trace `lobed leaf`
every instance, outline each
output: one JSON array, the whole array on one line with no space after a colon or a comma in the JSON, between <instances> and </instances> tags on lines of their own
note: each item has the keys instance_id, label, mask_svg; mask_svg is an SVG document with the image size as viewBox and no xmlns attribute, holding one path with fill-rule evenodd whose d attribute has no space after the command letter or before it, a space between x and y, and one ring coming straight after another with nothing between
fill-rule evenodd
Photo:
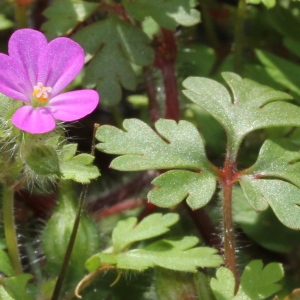
<instances>
[{"instance_id":1,"label":"lobed leaf","mask_svg":"<svg viewBox=\"0 0 300 300\"><path fill-rule=\"evenodd\" d=\"M106 125L102 126L97 130L96 137L101 143L96 145L97 149L106 153L123 155L112 160L111 167L120 170L136 171L140 170L155 169L186 168L195 170L204 169L210 169L206 156L203 142L196 128L190 123L186 121L180 121L177 123L172 120L161 119L155 123L156 132L145 123L137 119L128 119L123 122L124 131L111 126Z\"/></svg>"},{"instance_id":2,"label":"lobed leaf","mask_svg":"<svg viewBox=\"0 0 300 300\"><path fill-rule=\"evenodd\" d=\"M73 37L84 49L86 54L86 60L90 61L85 70L85 74L83 78L83 84L90 89L95 87L100 94L102 103L106 105L114 105L120 101L122 93L121 87L130 90L135 90L137 83L136 77L131 64L142 66L151 64L154 58L154 53L152 48L148 45L150 41L146 35L137 27L125 22L114 16L110 16L104 20L94 23L77 32Z\"/></svg>"},{"instance_id":3,"label":"lobed leaf","mask_svg":"<svg viewBox=\"0 0 300 300\"><path fill-rule=\"evenodd\" d=\"M211 279L211 286L214 294L217 300L242 300L265 299L280 290L281 286L277 282L283 278L283 269L281 265L277 263L270 263L263 268L263 263L259 260L254 260L247 265L241 277L241 281L238 292L234 296L235 280L233 274L229 269L222 267L217 271L216 278Z\"/></svg>"},{"instance_id":4,"label":"lobed leaf","mask_svg":"<svg viewBox=\"0 0 300 300\"><path fill-rule=\"evenodd\" d=\"M272 177L288 181L300 188L300 180L299 176L300 170L300 156L299 147L291 142L287 140L266 140L261 148L259 153L258 158L254 165L252 166L243 173L246 175L250 175L261 178Z\"/></svg>"},{"instance_id":5,"label":"lobed leaf","mask_svg":"<svg viewBox=\"0 0 300 300\"><path fill-rule=\"evenodd\" d=\"M160 207L170 207L178 204L182 201L186 199L189 206L193 209L197 209L207 204L211 199L216 188L216 179L214 175L208 172L202 173L197 173L181 170L172 170L174 171L169 171L161 175L152 181L152 184L158 187L148 193L148 199L154 204Z\"/></svg>"},{"instance_id":6,"label":"lobed leaf","mask_svg":"<svg viewBox=\"0 0 300 300\"><path fill-rule=\"evenodd\" d=\"M282 180L259 179L255 179L250 176L244 176L240 182L242 188L247 199L251 205L255 210L264 210L270 205L274 212L277 217L284 225L293 229L300 229L300 222L299 218L300 210L300 189L294 185ZM254 193L249 193L250 188Z\"/></svg>"},{"instance_id":7,"label":"lobed leaf","mask_svg":"<svg viewBox=\"0 0 300 300\"><path fill-rule=\"evenodd\" d=\"M133 217L123 220L119 221L117 225L114 229L112 235L113 244L114 252L118 253L122 251L131 244L135 242L155 237L163 234L169 231L169 227L178 222L179 218L177 214L171 213L163 215L160 213L150 214L147 218L144 218L141 222L137 224L137 218Z\"/></svg>"},{"instance_id":8,"label":"lobed leaf","mask_svg":"<svg viewBox=\"0 0 300 300\"><path fill-rule=\"evenodd\" d=\"M117 267L121 269L132 269L141 271L151 267L159 266L168 269L189 272L196 272L198 267L214 267L219 266L222 262L222 258L217 253L215 249L208 247L200 247L192 248L195 242L197 243L198 239L194 237L183 237L182 240L177 240L175 243L171 240L161 240L150 245L142 249L136 249L121 253L117 255Z\"/></svg>"},{"instance_id":9,"label":"lobed leaf","mask_svg":"<svg viewBox=\"0 0 300 300\"><path fill-rule=\"evenodd\" d=\"M284 274L282 265L278 263L270 263L264 267L262 261L258 260L254 260L249 263L246 267L241 277L241 281L239 290L236 296L237 300L245 300L247 296L249 300L256 299L265 299L272 295L281 289L281 285L276 282L280 281L283 278Z\"/></svg>"},{"instance_id":10,"label":"lobed leaf","mask_svg":"<svg viewBox=\"0 0 300 300\"><path fill-rule=\"evenodd\" d=\"M96 137L101 143L96 145L98 150L108 153L122 155L112 160L111 167L120 170L127 170L132 171L152 169L168 169L179 168L190 169L197 172L183 171L170 171L160 176L151 183L159 187L148 194L148 199L155 204L164 207L170 207L186 199L188 204L193 210L203 206L211 199L216 187L216 174L206 157L203 141L196 128L190 123L186 121L180 121L177 123L172 120L161 119L155 123L156 133L145 123L136 119L130 119L123 122L124 131L111 126L106 125L102 126L97 130Z\"/></svg>"},{"instance_id":11,"label":"lobed leaf","mask_svg":"<svg viewBox=\"0 0 300 300\"><path fill-rule=\"evenodd\" d=\"M98 3L89 2L77 0L55 0L44 12L45 16L48 20L42 24L42 29L46 34L49 39L52 39L59 36L66 35L70 34L77 24L85 20L99 7Z\"/></svg>"},{"instance_id":12,"label":"lobed leaf","mask_svg":"<svg viewBox=\"0 0 300 300\"><path fill-rule=\"evenodd\" d=\"M233 214L234 222L241 228L244 233L258 244L267 249L276 252L287 253L291 252L294 247L300 243L300 232L297 230L293 230L283 225L275 215L270 207L264 211L259 213L255 212L247 200L241 188L239 187L235 187L233 193Z\"/></svg>"},{"instance_id":13,"label":"lobed leaf","mask_svg":"<svg viewBox=\"0 0 300 300\"><path fill-rule=\"evenodd\" d=\"M211 281L211 286L213 293L216 298L216 300L233 300L234 298L235 280L233 275L231 271L224 267L222 267L217 270L216 274L216 278L212 278ZM246 298L245 300L251 300L247 298Z\"/></svg>"},{"instance_id":14,"label":"lobed leaf","mask_svg":"<svg viewBox=\"0 0 300 300\"><path fill-rule=\"evenodd\" d=\"M261 85L248 79L243 79L235 73L224 72L222 75L230 88L230 92L222 85L215 81L207 78L190 77L183 82L184 87L187 88L183 92L188 98L196 103L215 117L224 128L226 130L229 150L232 156L235 157L243 138L250 132L262 128L280 126L300 126L300 108L294 105L279 100L288 100L292 97L285 93L276 91L266 86Z\"/></svg>"},{"instance_id":15,"label":"lobed leaf","mask_svg":"<svg viewBox=\"0 0 300 300\"><path fill-rule=\"evenodd\" d=\"M197 237L186 237L177 240L167 239L157 241L142 249L134 249L116 254L104 253L99 253L91 257L86 263L86 268L91 272L99 268L102 263L117 265L115 266L120 269L144 271L146 269L158 266L171 270L190 272L196 272L198 267L214 267L219 266L222 262L222 258L217 253L215 249L208 247L194 247L199 242Z\"/></svg>"},{"instance_id":16,"label":"lobed leaf","mask_svg":"<svg viewBox=\"0 0 300 300\"><path fill-rule=\"evenodd\" d=\"M69 144L63 146L62 152L62 156L60 159L60 168L62 175L63 179L70 179L80 183L90 183L90 180L94 179L100 176L100 172L96 166L92 165L94 158L91 154L80 154L76 156L75 155L77 148L77 144Z\"/></svg>"}]
</instances>

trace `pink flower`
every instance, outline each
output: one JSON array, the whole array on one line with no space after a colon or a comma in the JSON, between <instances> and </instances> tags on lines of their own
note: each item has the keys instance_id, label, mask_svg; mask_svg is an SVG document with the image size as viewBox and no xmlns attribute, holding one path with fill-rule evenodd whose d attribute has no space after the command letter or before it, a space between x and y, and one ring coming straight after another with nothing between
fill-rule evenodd
<instances>
[{"instance_id":1,"label":"pink flower","mask_svg":"<svg viewBox=\"0 0 300 300\"><path fill-rule=\"evenodd\" d=\"M55 119L62 121L75 121L91 113L97 106L99 102L99 95L94 91L89 89L60 93L77 75L84 65L84 52L79 44L68 38L63 37L54 39L48 43L45 36L41 32L30 29L21 29L13 33L9 41L8 48L9 55L0 53L0 92L9 97L22 101L24 105L17 109L12 117L12 123L20 129L33 134L41 134L53 130L56 125Z\"/></svg>"}]
</instances>

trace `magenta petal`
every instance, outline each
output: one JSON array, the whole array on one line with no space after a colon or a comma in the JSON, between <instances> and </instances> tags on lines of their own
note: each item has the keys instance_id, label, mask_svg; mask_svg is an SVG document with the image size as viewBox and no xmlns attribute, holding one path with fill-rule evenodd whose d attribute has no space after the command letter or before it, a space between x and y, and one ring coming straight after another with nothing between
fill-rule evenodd
<instances>
[{"instance_id":1,"label":"magenta petal","mask_svg":"<svg viewBox=\"0 0 300 300\"><path fill-rule=\"evenodd\" d=\"M12 117L12 122L15 126L24 131L28 132L32 134L40 134L48 132L54 129L56 125L56 123L48 109L44 107L33 108L32 106L26 105L16 110Z\"/></svg>"},{"instance_id":2,"label":"magenta petal","mask_svg":"<svg viewBox=\"0 0 300 300\"><path fill-rule=\"evenodd\" d=\"M30 100L28 96L30 92L31 86L27 76L20 67L16 64L12 58L7 55L0 53L0 92L9 97L19 100L28 102Z\"/></svg>"},{"instance_id":3,"label":"magenta petal","mask_svg":"<svg viewBox=\"0 0 300 300\"><path fill-rule=\"evenodd\" d=\"M47 45L47 41L45 36L40 32L35 30L29 29L20 29L13 33L9 41L9 54L14 60L18 64L25 74L27 73L31 83L31 87L37 84L37 79L39 63L39 58L44 51Z\"/></svg>"},{"instance_id":4,"label":"magenta petal","mask_svg":"<svg viewBox=\"0 0 300 300\"><path fill-rule=\"evenodd\" d=\"M62 38L57 38L51 41L47 46L41 58L39 68L38 81L42 82L46 86L52 87L52 97L57 95L61 91L73 80L82 68L84 63L84 52L82 48L79 44L68 38Z\"/></svg>"},{"instance_id":5,"label":"magenta petal","mask_svg":"<svg viewBox=\"0 0 300 300\"><path fill-rule=\"evenodd\" d=\"M80 90L78 91L74 91L61 94L51 99L48 106L54 118L63 121L74 121L82 118L91 113L97 106L99 102L99 97L98 93L93 90Z\"/></svg>"}]
</instances>

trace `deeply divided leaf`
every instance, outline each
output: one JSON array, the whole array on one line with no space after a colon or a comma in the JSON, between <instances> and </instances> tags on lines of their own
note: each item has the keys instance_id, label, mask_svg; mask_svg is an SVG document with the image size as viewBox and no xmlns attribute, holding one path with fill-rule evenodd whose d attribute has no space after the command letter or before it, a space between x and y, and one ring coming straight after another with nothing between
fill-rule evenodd
<instances>
[{"instance_id":1,"label":"deeply divided leaf","mask_svg":"<svg viewBox=\"0 0 300 300\"><path fill-rule=\"evenodd\" d=\"M78 23L82 22L88 18L100 5L97 3L89 2L77 0L56 0L44 11L44 15L49 19L43 23L42 28L45 32L48 38L52 39L58 36L66 35L70 33Z\"/></svg>"},{"instance_id":2,"label":"deeply divided leaf","mask_svg":"<svg viewBox=\"0 0 300 300\"><path fill-rule=\"evenodd\" d=\"M223 73L222 75L229 86L230 91L218 82L207 78L191 77L185 80L182 85L187 89L183 91L186 96L214 116L224 128L226 130L229 150L232 156L235 157L243 138L250 132L262 128L278 126L300 126L300 108L294 105L278 100L290 100L292 97L285 93L276 91L268 87L247 79L243 79L239 76L233 73Z\"/></svg>"},{"instance_id":3,"label":"deeply divided leaf","mask_svg":"<svg viewBox=\"0 0 300 300\"><path fill-rule=\"evenodd\" d=\"M294 185L282 180L260 179L255 179L250 176L248 177L244 176L240 183L243 189L245 195L251 205L257 210L266 209L270 205L278 219L285 225L293 229L300 229L300 221L299 217L300 211L300 189ZM249 189L253 191L253 193L249 193Z\"/></svg>"},{"instance_id":4,"label":"deeply divided leaf","mask_svg":"<svg viewBox=\"0 0 300 300\"><path fill-rule=\"evenodd\" d=\"M254 260L247 265L242 275L238 293L234 296L235 282L234 277L230 270L223 267L218 270L215 278L211 279L211 286L214 294L217 300L241 300L266 299L275 293L280 290L281 286L277 282L283 278L283 270L281 265L277 263L271 263L263 267L263 263L259 260Z\"/></svg>"},{"instance_id":5,"label":"deeply divided leaf","mask_svg":"<svg viewBox=\"0 0 300 300\"><path fill-rule=\"evenodd\" d=\"M293 230L283 225L274 214L271 208L259 213L253 210L240 187L235 187L233 193L233 215L234 221L242 231L256 243L265 248L274 252L287 253L291 252L294 247L300 242L300 230Z\"/></svg>"},{"instance_id":6,"label":"deeply divided leaf","mask_svg":"<svg viewBox=\"0 0 300 300\"><path fill-rule=\"evenodd\" d=\"M133 217L120 221L114 229L112 234L114 251L117 253L123 250L132 243L143 240L158 236L169 231L169 227L176 223L179 219L177 214L170 213L163 216L161 213L150 214L147 218L144 218L137 226L137 218Z\"/></svg>"},{"instance_id":7,"label":"deeply divided leaf","mask_svg":"<svg viewBox=\"0 0 300 300\"><path fill-rule=\"evenodd\" d=\"M161 119L155 123L156 132L145 123L137 119L128 119L123 122L124 131L111 126L106 125L102 126L97 130L96 137L101 143L96 146L98 150L108 153L123 155L112 160L111 167L119 170L138 171L136 170L159 169L182 168L196 170L210 168L205 152L203 142L196 128L190 123L186 121L180 121L177 123L172 120Z\"/></svg>"},{"instance_id":8,"label":"deeply divided leaf","mask_svg":"<svg viewBox=\"0 0 300 300\"><path fill-rule=\"evenodd\" d=\"M149 45L149 39L140 29L113 16L110 16L104 20L94 23L77 32L73 37L84 48L86 55L86 60L90 62L86 68L83 80L83 84L89 88L96 88L100 94L102 103L108 105L114 105L120 101L122 93L121 88L123 87L129 90L135 90L137 82L136 77L131 64L142 66L150 65L154 58L154 53L152 49Z\"/></svg>"},{"instance_id":9,"label":"deeply divided leaf","mask_svg":"<svg viewBox=\"0 0 300 300\"><path fill-rule=\"evenodd\" d=\"M92 180L100 176L98 168L92 164L94 160L94 158L92 155L83 153L75 156L77 148L77 144L66 144L63 148L62 156L60 160L60 167L62 174L63 179L70 179L80 183L88 183Z\"/></svg>"},{"instance_id":10,"label":"deeply divided leaf","mask_svg":"<svg viewBox=\"0 0 300 300\"><path fill-rule=\"evenodd\" d=\"M296 229L300 229L300 223L297 216L299 213L300 180L299 179L300 165L299 161L300 157L298 147L289 141L279 141L267 140L262 146L257 160L254 165L246 170L240 178L240 184L246 197L253 208L257 211L261 211L266 209L270 205L278 218L282 223L291 228Z\"/></svg>"},{"instance_id":11,"label":"deeply divided leaf","mask_svg":"<svg viewBox=\"0 0 300 300\"><path fill-rule=\"evenodd\" d=\"M198 242L198 238L190 236L186 236L179 239L164 239L153 243L143 248L134 249L115 254L113 253L99 253L90 258L86 263L86 267L90 272L100 267L101 263L116 265L118 269L145 271L144 270L158 266L172 270L190 272L196 272L198 267L218 267L222 262L222 258L217 253L215 249L208 247L195 247Z\"/></svg>"},{"instance_id":12,"label":"deeply divided leaf","mask_svg":"<svg viewBox=\"0 0 300 300\"><path fill-rule=\"evenodd\" d=\"M159 188L152 191L148 194L149 200L155 204L162 207L170 207L177 204L186 199L188 204L193 210L203 206L211 199L216 187L216 175L211 165L208 161L206 157L203 141L196 128L190 123L186 121L180 121L177 123L172 120L161 119L155 123L157 133L142 121L135 119L129 119L124 121L123 126L125 131L106 125L99 128L96 134L96 138L101 142L96 146L98 150L108 153L122 155L112 160L111 167L120 170L129 170L131 171L153 169L173 169L175 168L186 169L181 171L177 170L166 172L151 182ZM186 170L190 168L193 172Z\"/></svg>"},{"instance_id":13,"label":"deeply divided leaf","mask_svg":"<svg viewBox=\"0 0 300 300\"><path fill-rule=\"evenodd\" d=\"M202 173L197 173L181 170L172 170L174 171L169 171L159 176L151 183L157 187L148 193L148 199L154 204L160 207L170 207L178 204L182 201L186 199L189 206L193 209L197 209L207 204L210 200L216 188L216 180L213 174L208 172Z\"/></svg>"},{"instance_id":14,"label":"deeply divided leaf","mask_svg":"<svg viewBox=\"0 0 300 300\"><path fill-rule=\"evenodd\" d=\"M257 178L271 178L271 177L280 179L288 181L292 183L300 188L300 156L299 147L291 142L287 140L275 141L277 140L266 140L261 148L259 153L258 158L254 165L247 169L244 174L251 175Z\"/></svg>"},{"instance_id":15,"label":"deeply divided leaf","mask_svg":"<svg viewBox=\"0 0 300 300\"><path fill-rule=\"evenodd\" d=\"M197 243L197 239L193 237L184 237L182 240L176 241L175 246L172 240L161 240L142 249L135 249L119 254L117 258L117 267L123 269L132 269L141 271L151 267L159 266L168 269L189 272L196 272L198 267L214 267L219 266L222 262L222 258L217 253L215 249L208 247L203 247L189 248L192 246L184 247L185 243L184 239L194 239Z\"/></svg>"}]
</instances>

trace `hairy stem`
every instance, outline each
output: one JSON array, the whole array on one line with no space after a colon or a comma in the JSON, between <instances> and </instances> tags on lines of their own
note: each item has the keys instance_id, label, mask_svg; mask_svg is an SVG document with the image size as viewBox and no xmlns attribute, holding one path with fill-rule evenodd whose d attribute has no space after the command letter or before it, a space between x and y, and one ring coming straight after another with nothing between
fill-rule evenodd
<instances>
[{"instance_id":1,"label":"hairy stem","mask_svg":"<svg viewBox=\"0 0 300 300\"><path fill-rule=\"evenodd\" d=\"M154 66L161 70L164 84L165 92L165 98L166 96L165 105L166 109L165 114L165 118L170 119L177 121L179 120L179 104L177 82L174 65L176 60L177 50L176 40L172 31L162 28L161 31L161 36L157 36L155 39L156 47L156 54L154 64Z\"/></svg>"},{"instance_id":2,"label":"hairy stem","mask_svg":"<svg viewBox=\"0 0 300 300\"><path fill-rule=\"evenodd\" d=\"M234 52L234 70L235 72L240 74L242 71L243 67L242 62L244 43L244 24L246 8L247 5L245 0L239 0L237 11L237 18L235 24L235 31Z\"/></svg>"},{"instance_id":3,"label":"hairy stem","mask_svg":"<svg viewBox=\"0 0 300 300\"><path fill-rule=\"evenodd\" d=\"M14 191L11 187L4 185L3 188L3 217L5 237L9 256L15 273L17 275L22 273L22 269L19 252L18 245L17 237L15 229L14 208Z\"/></svg>"},{"instance_id":4,"label":"hairy stem","mask_svg":"<svg viewBox=\"0 0 300 300\"><path fill-rule=\"evenodd\" d=\"M235 278L235 291L237 291L239 283L239 278L237 270L236 262L235 247L234 228L232 214L232 190L234 182L235 168L235 161L232 161L228 155L224 165L222 181L223 195L222 211L223 219L223 241L225 265L233 274Z\"/></svg>"}]
</instances>

